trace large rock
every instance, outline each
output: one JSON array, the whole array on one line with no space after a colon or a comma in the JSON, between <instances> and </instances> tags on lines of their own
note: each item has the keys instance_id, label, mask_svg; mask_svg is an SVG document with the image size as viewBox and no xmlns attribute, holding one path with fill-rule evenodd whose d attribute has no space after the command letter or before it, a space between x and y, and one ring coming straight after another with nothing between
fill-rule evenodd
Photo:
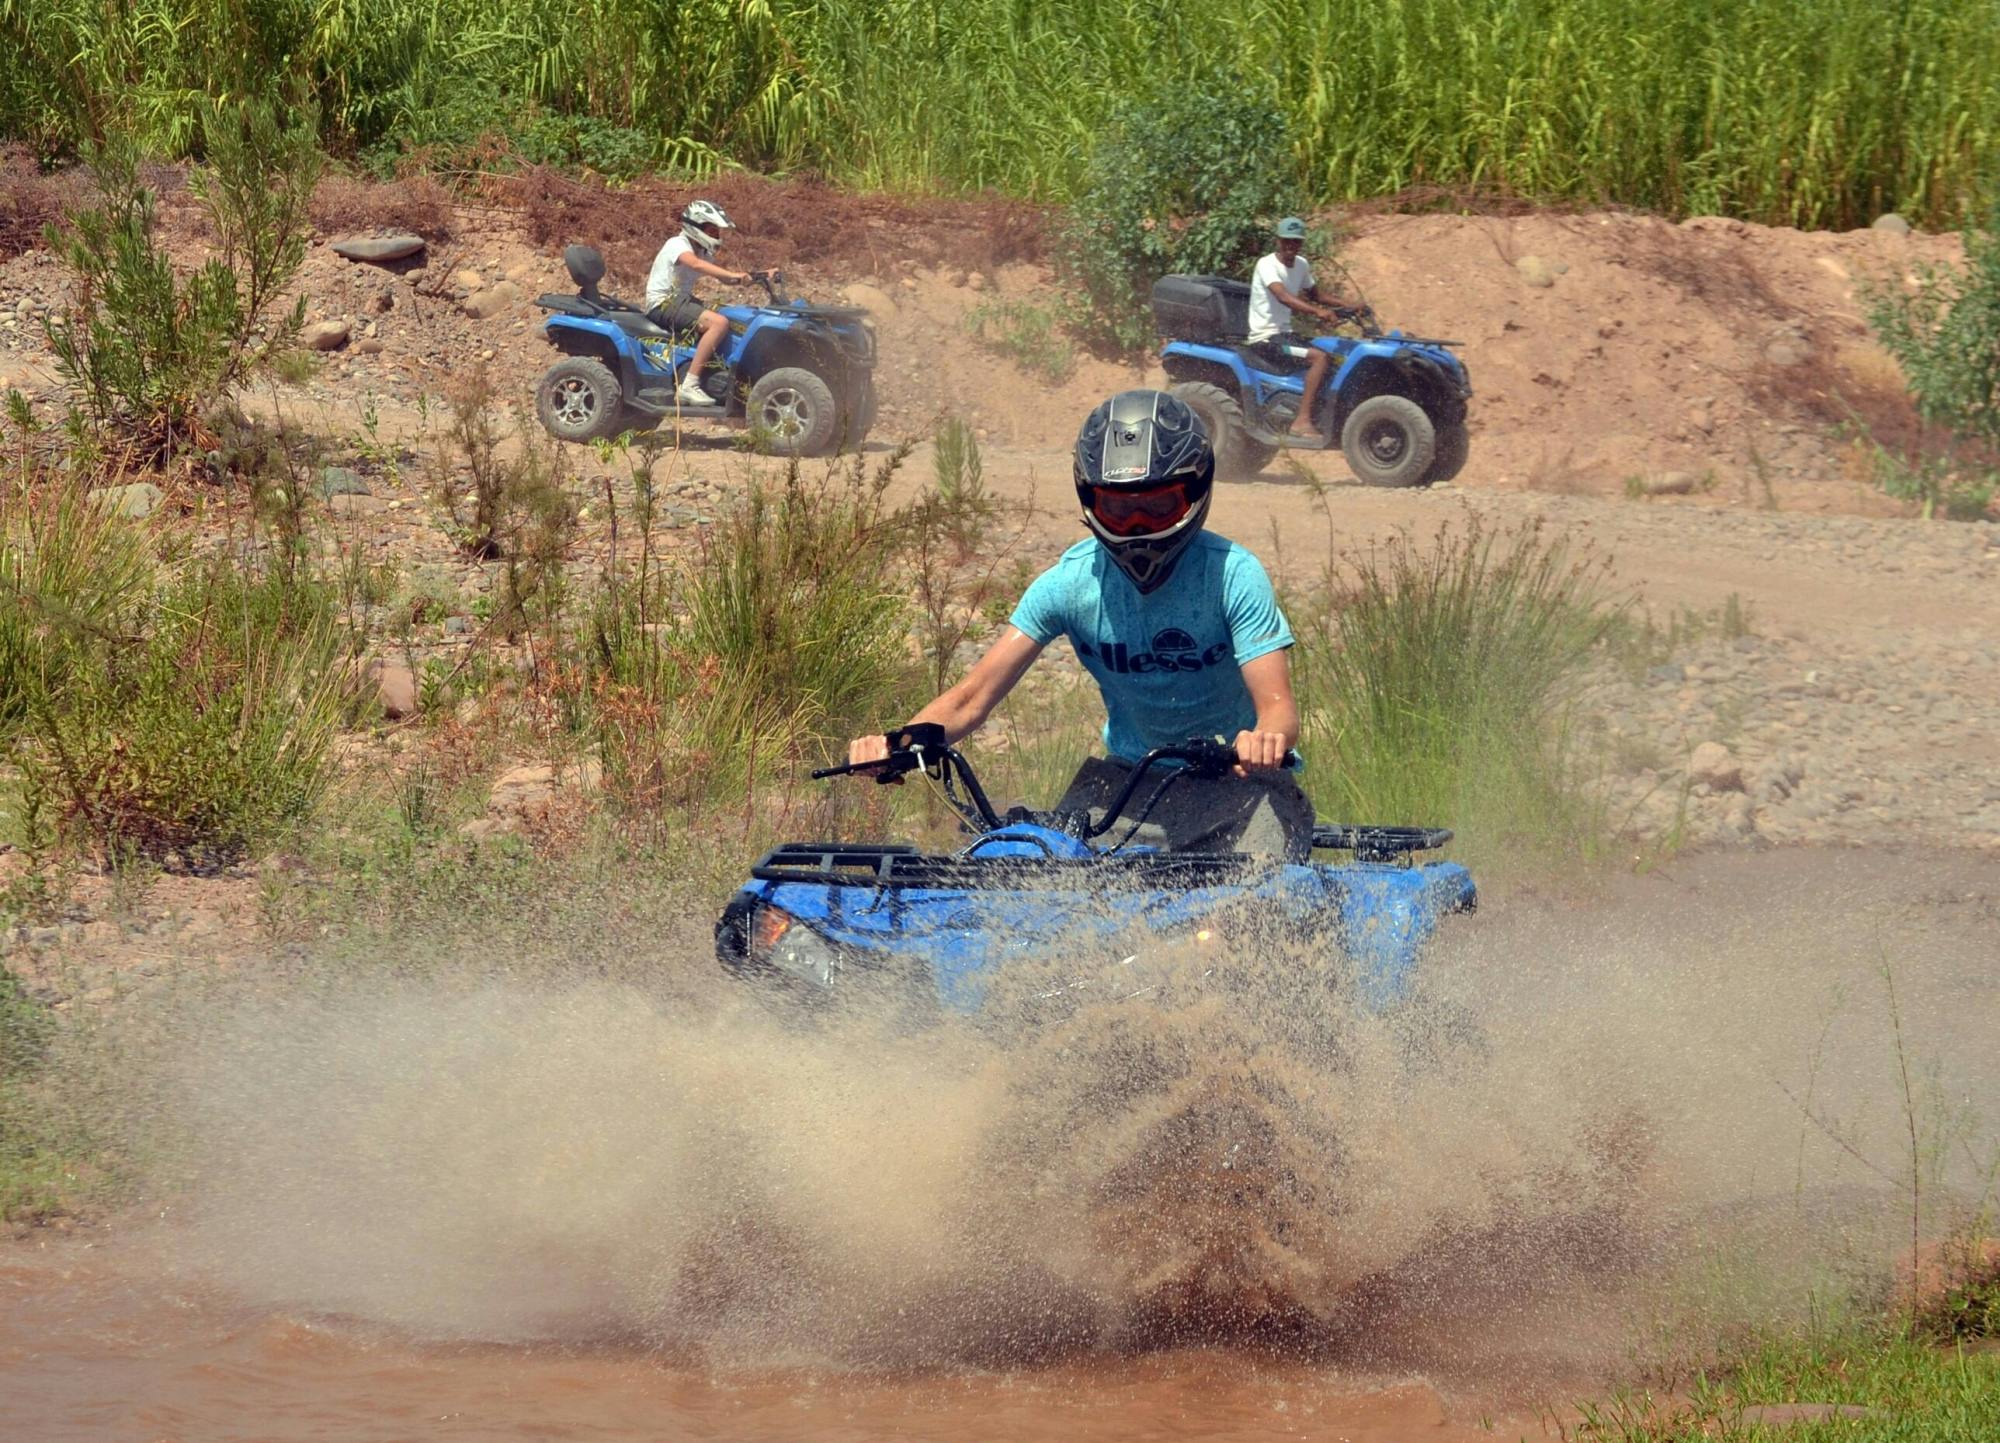
<instances>
[{"instance_id":1,"label":"large rock","mask_svg":"<svg viewBox=\"0 0 2000 1443\"><path fill-rule=\"evenodd\" d=\"M1725 745L1715 742L1705 742L1695 748L1689 763L1689 779L1698 784L1705 784L1715 791L1742 791L1743 778L1741 765Z\"/></svg>"},{"instance_id":2,"label":"large rock","mask_svg":"<svg viewBox=\"0 0 2000 1443\"><path fill-rule=\"evenodd\" d=\"M418 705L416 681L409 667L401 664L377 662L372 669L382 714L386 719L395 720L414 715Z\"/></svg>"},{"instance_id":3,"label":"large rock","mask_svg":"<svg viewBox=\"0 0 2000 1443\"><path fill-rule=\"evenodd\" d=\"M1538 255L1524 255L1515 262L1515 268L1525 283L1534 288L1548 288L1553 286L1559 272L1557 267Z\"/></svg>"},{"instance_id":4,"label":"large rock","mask_svg":"<svg viewBox=\"0 0 2000 1443\"><path fill-rule=\"evenodd\" d=\"M164 498L163 490L151 483L141 482L118 486L99 488L90 493L95 504L118 515L132 519L144 519L152 514Z\"/></svg>"},{"instance_id":5,"label":"large rock","mask_svg":"<svg viewBox=\"0 0 2000 1443\"><path fill-rule=\"evenodd\" d=\"M331 500L334 496L347 495L371 495L371 491L366 482L349 468L328 465L322 472L318 489L323 499Z\"/></svg>"},{"instance_id":6,"label":"large rock","mask_svg":"<svg viewBox=\"0 0 2000 1443\"><path fill-rule=\"evenodd\" d=\"M1693 473L1678 471L1669 471L1641 479L1639 487L1642 494L1648 496L1683 495L1691 494L1697 489L1698 479Z\"/></svg>"},{"instance_id":7,"label":"large rock","mask_svg":"<svg viewBox=\"0 0 2000 1443\"><path fill-rule=\"evenodd\" d=\"M463 304L466 314L475 319L486 319L517 307L526 300L526 293L517 285L509 281L502 281L467 297Z\"/></svg>"},{"instance_id":8,"label":"large rock","mask_svg":"<svg viewBox=\"0 0 2000 1443\"><path fill-rule=\"evenodd\" d=\"M1912 229L1910 223L1898 214L1891 212L1880 216L1872 223L1871 230L1898 235L1908 235Z\"/></svg>"},{"instance_id":9,"label":"large rock","mask_svg":"<svg viewBox=\"0 0 2000 1443\"><path fill-rule=\"evenodd\" d=\"M378 263L403 259L423 251L427 245L422 237L408 233L397 233L383 236L369 237L344 237L330 242L329 246L335 253L352 260Z\"/></svg>"},{"instance_id":10,"label":"large rock","mask_svg":"<svg viewBox=\"0 0 2000 1443\"><path fill-rule=\"evenodd\" d=\"M846 304L860 307L883 319L894 319L898 311L896 303L884 292L875 286L864 283L855 283L843 287L839 294Z\"/></svg>"},{"instance_id":11,"label":"large rock","mask_svg":"<svg viewBox=\"0 0 2000 1443\"><path fill-rule=\"evenodd\" d=\"M307 349L318 352L334 351L347 343L351 330L349 323L344 320L326 320L306 326L300 336L300 344Z\"/></svg>"},{"instance_id":12,"label":"large rock","mask_svg":"<svg viewBox=\"0 0 2000 1443\"><path fill-rule=\"evenodd\" d=\"M527 764L511 768L496 779L489 795L487 817L499 823L502 830L509 830L520 821L531 819L544 812L549 802L559 789L571 789L584 793L595 791L601 782L601 768L594 759L566 764L560 768L546 764Z\"/></svg>"}]
</instances>

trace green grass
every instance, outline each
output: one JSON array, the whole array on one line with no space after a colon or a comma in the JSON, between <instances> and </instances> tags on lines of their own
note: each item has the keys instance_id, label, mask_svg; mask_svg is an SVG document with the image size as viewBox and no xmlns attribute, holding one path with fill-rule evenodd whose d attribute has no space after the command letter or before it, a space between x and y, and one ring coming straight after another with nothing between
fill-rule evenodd
<instances>
[{"instance_id":1,"label":"green grass","mask_svg":"<svg viewBox=\"0 0 2000 1443\"><path fill-rule=\"evenodd\" d=\"M1773 1339L1754 1346L1728 1367L1700 1378L1685 1397L1670 1400L1632 1394L1582 1406L1582 1422L1568 1434L1579 1443L1808 1443L1983 1443L2000 1435L2000 1353L1953 1345L1943 1347L1893 1331L1859 1328L1840 1335ZM1819 1419L1775 1427L1744 1416L1747 1407L1789 1403L1852 1405L1871 1410L1864 1417Z\"/></svg>"},{"instance_id":2,"label":"green grass","mask_svg":"<svg viewBox=\"0 0 2000 1443\"><path fill-rule=\"evenodd\" d=\"M1409 537L1352 558L1349 573L1333 571L1319 596L1286 604L1300 642L1294 662L1304 725L1305 784L1321 816L1343 822L1450 826L1459 833L1453 853L1484 871L1532 871L1595 855L1608 829L1593 783L1597 761L1580 740L1572 706L1586 660L1614 625L1622 609L1607 597L1601 569L1573 557L1564 543L1531 527L1496 533L1473 525L1419 542Z\"/></svg>"},{"instance_id":3,"label":"green grass","mask_svg":"<svg viewBox=\"0 0 2000 1443\"><path fill-rule=\"evenodd\" d=\"M973 338L984 347L1007 358L1024 371L1053 385L1066 380L1075 367L1076 353L1063 328L1061 317L1055 307L1016 299L1003 299L982 303L968 315L966 325Z\"/></svg>"},{"instance_id":4,"label":"green grass","mask_svg":"<svg viewBox=\"0 0 2000 1443\"><path fill-rule=\"evenodd\" d=\"M1325 201L1424 186L1481 186L1534 195L1833 228L1864 224L1888 207L1931 223L1952 219L2000 133L2000 10L1959 0L1687 0L1668 6L1637 0L1425 0L1362 7L1329 0L1254 0L1239 6L1137 6L1106 0L971 0L948 6L885 0L742 5L733 0L530 0L304 4L302 0L142 0L112 9L87 0L5 0L0 22L0 134L58 152L78 134L77 116L115 97L157 148L184 154L198 143L206 97L238 77L302 72L336 151L434 145L478 163L471 144L486 130L620 174L643 159L700 173L728 161L767 171L809 167L849 184L958 192L987 188L1060 201L1072 197L1124 77L1231 73L1283 105L1295 160L1312 193Z\"/></svg>"}]
</instances>

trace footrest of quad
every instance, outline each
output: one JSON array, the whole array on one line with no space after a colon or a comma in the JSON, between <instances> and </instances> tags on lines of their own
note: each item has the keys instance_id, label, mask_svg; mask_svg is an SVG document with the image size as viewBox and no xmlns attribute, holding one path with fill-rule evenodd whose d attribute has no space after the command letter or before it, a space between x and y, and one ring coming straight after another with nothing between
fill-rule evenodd
<instances>
[{"instance_id":1,"label":"footrest of quad","mask_svg":"<svg viewBox=\"0 0 2000 1443\"><path fill-rule=\"evenodd\" d=\"M1287 432L1273 443L1283 450L1311 450L1315 451L1331 449L1333 444L1329 439L1319 435L1294 435Z\"/></svg>"},{"instance_id":2,"label":"footrest of quad","mask_svg":"<svg viewBox=\"0 0 2000 1443\"><path fill-rule=\"evenodd\" d=\"M633 405L650 413L663 416L677 415L686 418L716 418L725 416L728 412L727 406L721 403L698 405L680 401L672 390L648 390L637 393L632 399Z\"/></svg>"}]
</instances>

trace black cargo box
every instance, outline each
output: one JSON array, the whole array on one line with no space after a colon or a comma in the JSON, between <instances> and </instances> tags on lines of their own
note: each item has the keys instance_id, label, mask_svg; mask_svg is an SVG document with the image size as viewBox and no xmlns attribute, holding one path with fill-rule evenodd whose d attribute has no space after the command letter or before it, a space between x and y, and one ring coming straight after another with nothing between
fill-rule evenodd
<instances>
[{"instance_id":1,"label":"black cargo box","mask_svg":"<svg viewBox=\"0 0 2000 1443\"><path fill-rule=\"evenodd\" d=\"M1164 338L1203 342L1241 340L1248 334L1247 311L1250 292L1248 283L1217 276L1166 275L1153 283L1151 299L1157 334Z\"/></svg>"}]
</instances>

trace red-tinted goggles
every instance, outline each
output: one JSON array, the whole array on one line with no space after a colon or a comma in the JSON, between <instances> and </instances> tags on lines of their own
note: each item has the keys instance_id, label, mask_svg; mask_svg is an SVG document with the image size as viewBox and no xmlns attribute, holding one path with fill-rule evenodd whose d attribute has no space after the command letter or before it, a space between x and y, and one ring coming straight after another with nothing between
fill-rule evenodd
<instances>
[{"instance_id":1,"label":"red-tinted goggles","mask_svg":"<svg viewBox=\"0 0 2000 1443\"><path fill-rule=\"evenodd\" d=\"M1121 536L1146 535L1170 529L1187 515L1192 506L1184 483L1173 483L1137 491L1092 487L1090 510L1105 530Z\"/></svg>"}]
</instances>

